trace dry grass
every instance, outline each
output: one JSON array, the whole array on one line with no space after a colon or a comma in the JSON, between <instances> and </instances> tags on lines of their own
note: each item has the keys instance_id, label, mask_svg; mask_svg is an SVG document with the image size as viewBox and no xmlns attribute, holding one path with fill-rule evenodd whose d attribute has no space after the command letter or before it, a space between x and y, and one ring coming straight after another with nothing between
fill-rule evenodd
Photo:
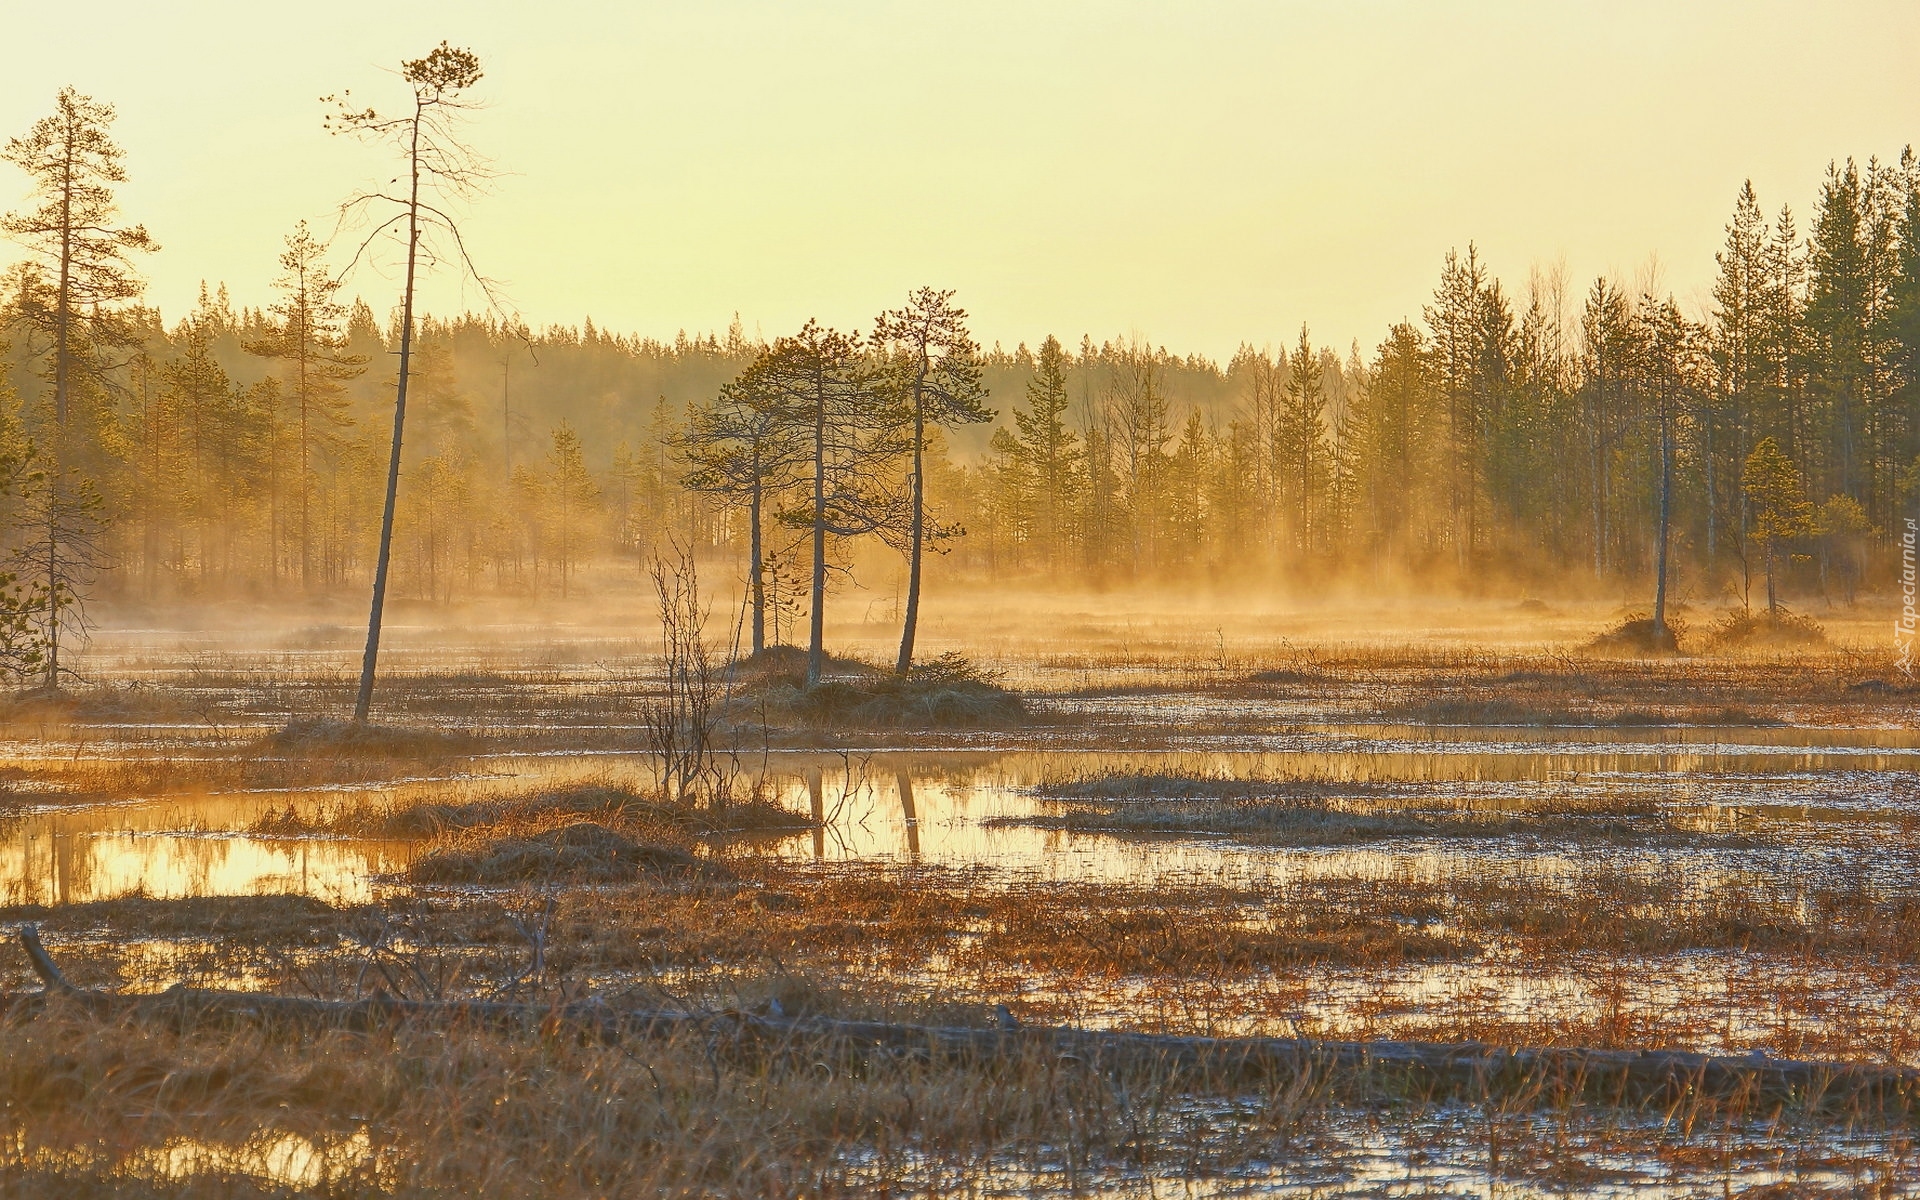
<instances>
[{"instance_id":1,"label":"dry grass","mask_svg":"<svg viewBox=\"0 0 1920 1200\"><path fill-rule=\"evenodd\" d=\"M1041 821L1068 831L1236 840L1271 874L1058 878L1004 868L801 863L754 835L811 827L764 796L723 808L670 804L618 774L534 787L468 781L399 788L378 803L299 801L254 823L255 836L419 839L413 874L357 906L294 898L148 899L0 911L0 921L36 919L76 982L150 990L183 980L310 995L605 997L611 1002L981 1025L1003 1003L1025 1023L1081 1022L1169 1032L1273 1032L1519 1044L1762 1049L1774 1055L1920 1063L1920 901L1881 871L1829 856L1804 872L1773 825L1728 829L1638 794L1532 786L1494 796L1406 783L1211 777L1203 757L1161 753L1177 739L1345 721L1579 726L1835 724L1912 726L1910 695L1880 652L1844 646L1660 659L1574 657L1553 648L1253 648L1158 634L1127 644L1052 647L1019 663L1022 717L1001 723L928 699L992 679L922 675L912 699L879 671L791 707L791 661L769 664L734 719L801 740L921 747L992 727L996 745L1137 750L1138 770L1059 771ZM817 1040L774 1046L732 1036L722 1015L705 1037L604 1046L563 1037L404 1029L368 1036L120 1027L59 1015L0 1028L1 1192L38 1195L680 1195L1164 1193L1166 1179L1358 1189L1367 1154L1434 1195L1497 1184L1558 1194L1668 1178L1700 1192L1898 1194L1917 1173L1909 1129L1801 1124L1799 1115L1694 1107L1649 1116L1595 1108L1555 1091L1434 1099L1381 1079L1220 1080L1099 1074L1072 1062L926 1064ZM579 650L539 662L452 658L382 682L380 712L397 727L471 733L362 746L268 732L345 703L351 678L233 659L185 671L158 661L127 709L168 727L106 733L82 702L14 718L50 749L11 770L18 797L102 797L413 777L454 768L467 747L634 747L638 707L657 690L639 658ZM1202 730L1171 728L1161 696L1214 705ZM1912 832L1897 810L1869 818L1881 842ZM1105 697L1116 703L1076 723L1061 712Z\"/></svg>"},{"instance_id":2,"label":"dry grass","mask_svg":"<svg viewBox=\"0 0 1920 1200\"><path fill-rule=\"evenodd\" d=\"M1709 634L1709 644L1720 651L1738 651L1748 649L1818 648L1827 645L1826 629L1809 616L1782 609L1776 612L1740 610L1730 610L1714 625Z\"/></svg>"},{"instance_id":3,"label":"dry grass","mask_svg":"<svg viewBox=\"0 0 1920 1200\"><path fill-rule=\"evenodd\" d=\"M282 1036L245 1028L188 1035L53 1016L5 1030L0 1096L12 1128L0 1152L0 1182L16 1194L199 1197L299 1194L338 1197L782 1196L973 1194L1010 1187L1025 1194L1147 1193L1186 1181L1248 1186L1354 1181L1381 1150L1516 1184L1577 1186L1610 1178L1594 1164L1625 1159L1641 1171L1711 1184L1759 1162L1787 1176L1839 1168L1868 1183L1897 1180L1913 1161L1912 1138L1897 1130L1839 1138L1783 1114L1693 1103L1650 1120L1561 1105L1544 1121L1536 1113L1551 1093L1428 1101L1383 1078L1304 1075L1223 1082L1150 1070L1116 1075L1049 1058L976 1065L877 1055L825 1038L772 1044L733 1034L722 1020L709 1032L642 1044L600 1045L565 1037L518 1038L475 1031ZM1401 1132L1382 1140L1380 1121Z\"/></svg>"},{"instance_id":4,"label":"dry grass","mask_svg":"<svg viewBox=\"0 0 1920 1200\"><path fill-rule=\"evenodd\" d=\"M788 833L812 827L812 821L787 809L763 793L754 793L719 806L671 802L658 792L608 777L563 785L491 792L460 803L412 797L346 804L318 812L291 807L264 813L249 829L262 836L328 835L373 838L429 838L499 826L508 828L592 819L610 825L667 830L675 840L739 835Z\"/></svg>"}]
</instances>

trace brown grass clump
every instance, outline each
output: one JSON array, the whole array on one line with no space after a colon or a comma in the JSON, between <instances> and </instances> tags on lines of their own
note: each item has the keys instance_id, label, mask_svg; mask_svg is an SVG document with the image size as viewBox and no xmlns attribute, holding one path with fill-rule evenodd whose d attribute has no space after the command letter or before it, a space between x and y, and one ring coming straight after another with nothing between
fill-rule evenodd
<instances>
[{"instance_id":1,"label":"brown grass clump","mask_svg":"<svg viewBox=\"0 0 1920 1200\"><path fill-rule=\"evenodd\" d=\"M1709 643L1716 649L1768 648L1777 649L1817 648L1826 645L1827 639L1824 628L1810 617L1783 609L1773 612L1738 609L1726 612L1709 633Z\"/></svg>"},{"instance_id":2,"label":"brown grass clump","mask_svg":"<svg viewBox=\"0 0 1920 1200\"><path fill-rule=\"evenodd\" d=\"M468 832L435 846L409 866L406 877L415 883L496 885L551 880L584 883L629 882L643 877L682 878L711 875L717 868L700 860L684 847L654 842L641 842L593 821L574 821L535 831L502 832L493 828Z\"/></svg>"},{"instance_id":3,"label":"brown grass clump","mask_svg":"<svg viewBox=\"0 0 1920 1200\"><path fill-rule=\"evenodd\" d=\"M536 823L584 819L615 826L635 824L668 828L677 836L704 838L726 835L783 834L812 827L812 821L763 795L753 795L718 806L673 803L660 794L609 781L587 782L514 794L488 796L462 803L399 801L373 805L356 804L317 814L290 808L266 812L248 830L263 836L297 836L315 834L375 838L411 839L441 836L491 825Z\"/></svg>"},{"instance_id":4,"label":"brown grass clump","mask_svg":"<svg viewBox=\"0 0 1920 1200\"><path fill-rule=\"evenodd\" d=\"M731 719L741 725L761 719L816 728L844 727L874 729L1006 728L1026 724L1029 714L1025 701L990 672L983 671L963 656L951 652L913 667L906 676L852 660L832 659L821 683L806 689L804 655L794 648L773 648L750 660L741 696L729 706Z\"/></svg>"},{"instance_id":5,"label":"brown grass clump","mask_svg":"<svg viewBox=\"0 0 1920 1200\"><path fill-rule=\"evenodd\" d=\"M1674 655L1680 652L1679 640L1685 631L1685 623L1676 618L1669 617L1664 630L1658 629L1650 615L1643 613L1633 613L1614 626L1595 636L1588 644L1588 649L1601 652Z\"/></svg>"}]
</instances>

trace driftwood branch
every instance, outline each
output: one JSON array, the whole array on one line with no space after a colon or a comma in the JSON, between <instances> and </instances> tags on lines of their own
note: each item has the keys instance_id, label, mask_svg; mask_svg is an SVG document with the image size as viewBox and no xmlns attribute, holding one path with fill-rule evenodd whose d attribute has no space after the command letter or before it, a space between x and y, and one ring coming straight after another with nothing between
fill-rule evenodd
<instances>
[{"instance_id":1,"label":"driftwood branch","mask_svg":"<svg viewBox=\"0 0 1920 1200\"><path fill-rule=\"evenodd\" d=\"M36 925L25 924L20 927L19 937L36 975L50 992L71 993L78 991L64 976L43 946Z\"/></svg>"},{"instance_id":2,"label":"driftwood branch","mask_svg":"<svg viewBox=\"0 0 1920 1200\"><path fill-rule=\"evenodd\" d=\"M74 987L62 975L29 925L19 935L45 990L0 996L0 1011L19 1021L64 1005L103 1019L156 1019L181 1027L236 1022L363 1031L412 1024L572 1032L605 1040L723 1035L773 1048L805 1044L812 1054L825 1042L848 1052L879 1052L893 1057L986 1064L1024 1060L1064 1061L1100 1070L1151 1070L1197 1074L1214 1079L1284 1078L1309 1073L1378 1075L1423 1094L1532 1090L1548 1100L1581 1096L1616 1104L1669 1104L1691 1096L1751 1103L1782 1103L1811 1108L1845 1106L1920 1112L1920 1069L1867 1064L1773 1059L1763 1054L1713 1055L1683 1051L1505 1047L1485 1044L1257 1037L1221 1038L1021 1026L1003 1019L990 1028L933 1027L729 1011L617 1010L599 999L555 1005L490 1001L413 1001L386 996L337 1001L179 987L158 994L122 994Z\"/></svg>"}]
</instances>

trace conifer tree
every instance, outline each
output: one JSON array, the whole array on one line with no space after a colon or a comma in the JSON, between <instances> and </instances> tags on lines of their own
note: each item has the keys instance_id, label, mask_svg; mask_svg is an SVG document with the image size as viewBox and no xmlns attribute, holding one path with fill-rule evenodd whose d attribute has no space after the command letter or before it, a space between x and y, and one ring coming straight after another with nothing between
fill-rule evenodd
<instances>
[{"instance_id":1,"label":"conifer tree","mask_svg":"<svg viewBox=\"0 0 1920 1200\"><path fill-rule=\"evenodd\" d=\"M678 445L688 467L683 482L693 490L729 498L747 511L749 536L749 599L751 610L751 651L758 655L766 646L768 552L763 520L769 503L791 485L798 469L807 462L806 447L769 376L771 351L766 351L736 379L723 387L717 400L693 409L688 430Z\"/></svg>"},{"instance_id":2,"label":"conifer tree","mask_svg":"<svg viewBox=\"0 0 1920 1200\"><path fill-rule=\"evenodd\" d=\"M1753 514L1751 537L1760 547L1764 561L1769 617L1777 616L1779 606L1776 579L1776 557L1781 547L1809 532L1811 508L1804 496L1805 485L1800 469L1785 455L1774 438L1768 437L1757 444L1743 466L1742 485Z\"/></svg>"},{"instance_id":3,"label":"conifer tree","mask_svg":"<svg viewBox=\"0 0 1920 1200\"><path fill-rule=\"evenodd\" d=\"M1085 485L1084 462L1086 453L1079 436L1067 425L1066 413L1069 406L1062 345L1051 335L1041 345L1034 377L1026 386L1026 407L1012 410L1014 429L996 429L992 444L1010 466L1011 505L1049 565L1058 564L1071 528L1071 518Z\"/></svg>"},{"instance_id":4,"label":"conifer tree","mask_svg":"<svg viewBox=\"0 0 1920 1200\"><path fill-rule=\"evenodd\" d=\"M829 573L828 537L849 538L903 526L904 498L888 486L888 474L912 447L907 418L897 387L875 379L859 335L841 333L810 320L797 334L776 340L765 359L762 378L785 421L790 422L806 453L801 494L778 513L784 523L806 530L810 537L810 627L805 686L817 687L823 675L825 598Z\"/></svg>"},{"instance_id":5,"label":"conifer tree","mask_svg":"<svg viewBox=\"0 0 1920 1200\"><path fill-rule=\"evenodd\" d=\"M1720 270L1713 288L1714 310L1712 350L1718 381L1711 403L1704 407L1702 425L1706 499L1706 556L1710 567L1716 557L1721 521L1723 483L1738 484L1738 466L1745 461L1756 418L1762 411L1770 384L1765 326L1769 286L1768 227L1750 180L1740 191L1723 249L1715 256Z\"/></svg>"},{"instance_id":6,"label":"conifer tree","mask_svg":"<svg viewBox=\"0 0 1920 1200\"><path fill-rule=\"evenodd\" d=\"M904 676L912 665L922 586L923 557L929 533L926 508L926 447L929 428L990 421L994 414L982 404L987 394L981 383L979 350L966 326L967 312L952 305L953 292L924 287L911 294L905 307L882 314L877 323L873 342L877 351L894 359L907 418L911 424L907 538L908 576L902 635L895 670Z\"/></svg>"},{"instance_id":7,"label":"conifer tree","mask_svg":"<svg viewBox=\"0 0 1920 1200\"><path fill-rule=\"evenodd\" d=\"M1872 368L1869 314L1873 301L1862 228L1866 197L1857 167L1849 160L1843 168L1832 164L1823 185L1808 247L1809 291L1805 316L1811 341L1814 392L1820 415L1819 443L1827 454L1815 470L1822 491L1843 493L1860 501L1867 493L1865 431Z\"/></svg>"},{"instance_id":8,"label":"conifer tree","mask_svg":"<svg viewBox=\"0 0 1920 1200\"><path fill-rule=\"evenodd\" d=\"M61 633L85 634L84 581L101 562L95 542L105 517L95 483L79 469L102 450L114 386L111 350L135 341L117 306L138 296L142 288L129 256L159 249L142 225L121 226L112 186L126 181L122 151L109 133L115 110L68 87L57 93L54 113L37 121L24 136L11 138L0 156L28 174L39 207L0 217L0 229L24 246L44 279L18 315L34 326L46 341L52 420L42 444L29 540L40 551L19 561L19 570L31 573L43 615L39 635L46 648L44 676L48 688L59 687ZM70 547L59 542L68 533L79 540Z\"/></svg>"},{"instance_id":9,"label":"conifer tree","mask_svg":"<svg viewBox=\"0 0 1920 1200\"><path fill-rule=\"evenodd\" d=\"M24 137L11 138L1 156L28 174L40 207L0 217L0 229L26 247L41 270L50 277L45 302L24 313L48 338L54 426L63 439L73 413L76 385L91 384L97 393L107 389L110 364L99 351L129 340L112 306L139 296L142 287L132 268L129 255L159 249L142 225L120 226L112 185L127 181L122 152L109 133L115 114L112 107L65 87L56 96L54 113L36 122Z\"/></svg>"},{"instance_id":10,"label":"conifer tree","mask_svg":"<svg viewBox=\"0 0 1920 1200\"><path fill-rule=\"evenodd\" d=\"M1481 377L1486 330L1485 297L1487 275L1477 256L1477 247L1471 243L1464 261L1456 251L1449 251L1443 267L1441 285L1423 313L1431 331L1434 381L1445 409L1445 480L1449 518L1448 536L1462 565L1472 553L1478 503L1482 416Z\"/></svg>"},{"instance_id":11,"label":"conifer tree","mask_svg":"<svg viewBox=\"0 0 1920 1200\"><path fill-rule=\"evenodd\" d=\"M327 100L338 108L327 120L330 131L390 144L404 156L406 184L404 194L370 193L354 197L343 206L343 213L381 205L390 212L371 232L367 242L395 227L404 228L404 274L399 331L399 362L384 506L375 568L367 638L353 716L356 725L367 722L373 692L398 492L413 341L415 286L424 235L437 229L451 240L450 253L471 270L456 223L446 210L446 197L459 198L475 194L489 177L485 168L457 138L457 118L473 106L462 98L482 77L479 61L471 52L442 43L425 57L403 62L401 74L413 93L411 110L389 118L370 108L354 109L347 93Z\"/></svg>"}]
</instances>

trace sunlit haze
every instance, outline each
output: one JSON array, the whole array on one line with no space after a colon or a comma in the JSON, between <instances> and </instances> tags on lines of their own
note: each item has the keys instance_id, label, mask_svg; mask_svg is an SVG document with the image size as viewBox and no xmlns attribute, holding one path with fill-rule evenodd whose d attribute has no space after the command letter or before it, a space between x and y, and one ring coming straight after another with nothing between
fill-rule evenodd
<instances>
[{"instance_id":1,"label":"sunlit haze","mask_svg":"<svg viewBox=\"0 0 1920 1200\"><path fill-rule=\"evenodd\" d=\"M1390 321L1419 313L1447 249L1475 239L1497 275L1520 283L1531 265L1565 259L1576 286L1601 271L1635 280L1656 260L1663 286L1698 312L1739 183L1751 176L1766 210L1808 211L1829 158L1897 155L1920 111L1920 8L1904 4L1555 4L965 3L372 4L352 0L325 8L231 3L93 5L82 24L63 6L24 6L10 16L16 53L0 80L0 127L23 132L67 83L116 106L131 179L120 201L165 247L144 262L151 301L180 316L204 279L228 283L237 304L265 304L282 236L301 217L327 229L336 203L390 160L322 133L320 95L346 89L376 105L403 99L395 65L443 38L475 49L487 70L471 140L509 174L469 214L474 255L532 324L580 322L656 336L725 328L737 310L750 334L779 335L810 316L855 327L920 283L957 288L986 344L1141 332L1171 349L1226 357L1240 341L1278 345L1307 320L1321 343L1372 346ZM427 292L434 312L479 305L447 275ZM393 281L362 272L348 288L383 310L393 303ZM25 180L7 174L0 204L23 203Z\"/></svg>"}]
</instances>

